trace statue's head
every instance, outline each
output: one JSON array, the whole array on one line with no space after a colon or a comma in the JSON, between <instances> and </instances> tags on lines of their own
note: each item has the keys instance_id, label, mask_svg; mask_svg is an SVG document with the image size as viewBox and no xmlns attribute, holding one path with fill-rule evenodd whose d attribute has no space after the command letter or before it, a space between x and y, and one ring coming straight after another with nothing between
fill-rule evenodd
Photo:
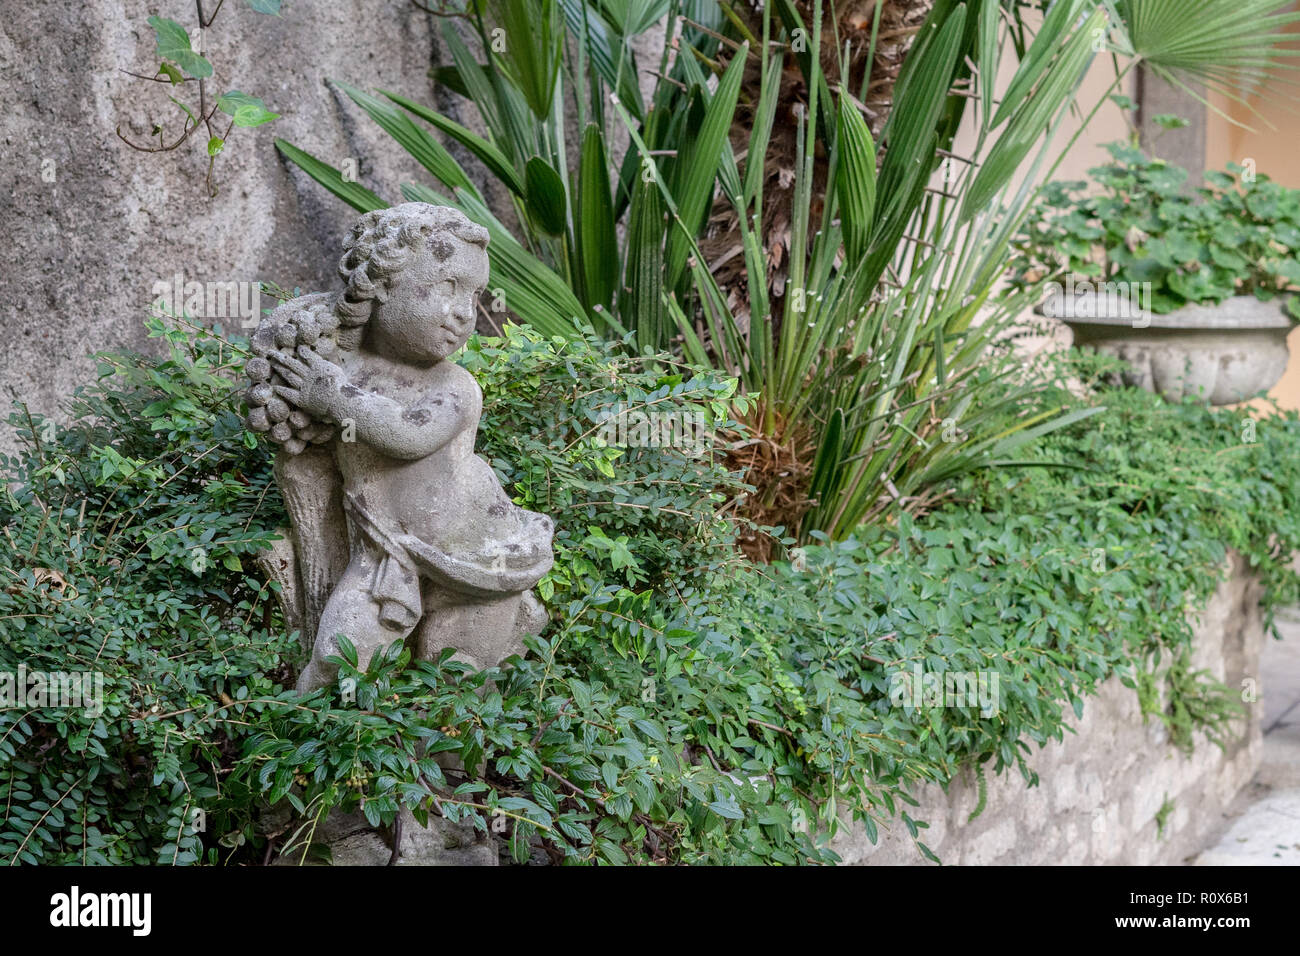
<instances>
[{"instance_id":1,"label":"statue's head","mask_svg":"<svg viewBox=\"0 0 1300 956\"><path fill-rule=\"evenodd\" d=\"M403 361L426 363L443 359L461 347L474 329L477 298L488 282L487 231L453 208L422 203L410 203L367 213L358 220L345 244L339 270L348 285L336 309L342 326L338 342L342 348L357 348L364 335Z\"/></svg>"}]
</instances>

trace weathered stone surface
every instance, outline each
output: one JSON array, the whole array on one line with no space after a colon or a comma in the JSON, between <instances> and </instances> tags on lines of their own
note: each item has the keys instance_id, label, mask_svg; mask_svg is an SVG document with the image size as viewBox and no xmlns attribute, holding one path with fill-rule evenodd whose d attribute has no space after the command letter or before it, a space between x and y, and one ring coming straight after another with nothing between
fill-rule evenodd
<instances>
[{"instance_id":1,"label":"weathered stone surface","mask_svg":"<svg viewBox=\"0 0 1300 956\"><path fill-rule=\"evenodd\" d=\"M1262 702L1246 702L1246 720L1236 741L1222 751L1197 734L1193 754L1187 758L1169 745L1163 725L1153 717L1144 725L1135 692L1112 677L1086 702L1082 719L1072 723L1076 732L1026 757L1041 782L1031 789L1014 768L996 777L987 773L987 808L973 820L968 819L977 802L976 780L971 770L950 783L947 793L931 784L916 793L921 806L908 809L909 815L931 825L919 836L945 864L1109 864L1141 865L1182 863L1201 849L1208 837L1223 827L1223 812L1254 774L1260 762ZM1232 554L1228 578L1222 582L1194 623L1193 669L1206 668L1234 690L1250 679L1258 686L1260 652L1265 638L1259 606L1260 586L1240 556ZM905 865L926 863L900 820L895 820L873 846L858 823L840 833L832 845L846 864ZM1167 800L1172 804L1162 835L1156 817Z\"/></svg>"},{"instance_id":2,"label":"weathered stone surface","mask_svg":"<svg viewBox=\"0 0 1300 956\"><path fill-rule=\"evenodd\" d=\"M315 844L328 847L332 866L496 866L499 862L498 844L487 834L477 832L471 824L450 823L435 815L430 815L428 828L421 827L409 812L404 809L401 843L397 859L393 861L392 832L380 833L371 828L360 814L329 813L312 840ZM273 865L322 865L323 861L309 853L305 857L301 846L292 852L279 855Z\"/></svg>"},{"instance_id":3,"label":"weathered stone surface","mask_svg":"<svg viewBox=\"0 0 1300 956\"><path fill-rule=\"evenodd\" d=\"M551 519L517 507L504 492L489 463L473 454L483 397L473 375L447 358L463 346L474 328L478 297L488 281L487 232L455 209L411 202L360 216L345 242L338 270L346 285L340 293L314 293L285 302L262 320L250 338L248 413L250 426L278 442L275 471L293 530L261 559L281 586L286 619L311 636L311 658L297 683L305 693L335 680L342 634L355 646L360 667L396 640L411 639L417 656L430 661L447 648L472 665L484 668L523 650L522 634L541 632L546 611L530 590L553 563ZM400 862L416 865L495 865L495 843L480 840L471 827L434 819L425 830L404 810ZM363 818L332 813L312 841L329 848L335 865L384 865L392 857L392 839L372 830Z\"/></svg>"},{"instance_id":4,"label":"weathered stone surface","mask_svg":"<svg viewBox=\"0 0 1300 956\"><path fill-rule=\"evenodd\" d=\"M1104 308L1073 311L1061 318L1072 328L1075 346L1086 346L1131 363L1134 371L1123 376L1123 383L1159 393L1171 401L1200 396L1214 406L1239 402L1275 385L1287 367L1289 356L1287 337L1293 327L1278 301L1262 302L1251 296L1236 296L1220 304L1188 305L1165 315L1150 315L1135 319L1127 314L1107 315Z\"/></svg>"},{"instance_id":5,"label":"weathered stone surface","mask_svg":"<svg viewBox=\"0 0 1300 956\"><path fill-rule=\"evenodd\" d=\"M1300 618L1295 607L1278 611L1276 618L1281 640L1266 640L1259 667L1265 678L1265 693L1262 698L1264 732L1261 762L1253 781L1238 794L1227 814L1222 833L1195 861L1197 865L1300 865Z\"/></svg>"},{"instance_id":6,"label":"weathered stone surface","mask_svg":"<svg viewBox=\"0 0 1300 956\"><path fill-rule=\"evenodd\" d=\"M338 0L327 3L286 3L281 18L257 15L244 3L226 3L206 38L216 73L210 86L219 93L235 88L260 96L281 119L260 128L234 130L216 165L217 199L207 199L204 140L163 155L134 152L118 139L113 130L144 140L157 119L180 132L167 85L130 78L120 69L147 72L156 67L155 37L146 17L155 13L194 27L194 3L105 0L89 5L9 5L0 24L0 84L8 93L0 120L0 210L18 266L0 273L0 400L22 399L38 412L50 412L95 370L89 351L126 345L145 347L142 320L154 298L154 284L181 274L187 282L274 281L288 288L318 286L332 275L339 237L356 214L294 168L290 171L272 144L280 136L336 165L355 157L362 185L393 198L400 182L421 178L415 161L324 79L337 78L366 88L383 87L457 113L455 95L436 91L428 73L439 48L435 20L407 0ZM0 429L0 451L14 447L8 428ZM54 182L43 180L43 169L53 169Z\"/></svg>"},{"instance_id":7,"label":"weathered stone surface","mask_svg":"<svg viewBox=\"0 0 1300 956\"><path fill-rule=\"evenodd\" d=\"M1217 844L1196 859L1196 865L1205 866L1281 865L1290 866L1300 865L1300 789L1274 791L1259 800L1233 822L1229 830Z\"/></svg>"}]
</instances>

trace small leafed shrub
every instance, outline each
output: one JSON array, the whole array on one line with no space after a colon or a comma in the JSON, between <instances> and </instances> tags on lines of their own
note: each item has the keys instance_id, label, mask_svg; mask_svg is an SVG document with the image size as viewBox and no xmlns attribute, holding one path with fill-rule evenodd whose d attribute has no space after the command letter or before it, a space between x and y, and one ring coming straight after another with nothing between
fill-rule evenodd
<instances>
[{"instance_id":1,"label":"small leafed shrub","mask_svg":"<svg viewBox=\"0 0 1300 956\"><path fill-rule=\"evenodd\" d=\"M101 671L103 713L46 706L0 709L0 859L41 863L259 863L275 852L306 859L311 832L336 806L388 827L405 804L419 820L436 813L498 835L513 858L569 863L832 863L829 835L852 816L870 833L901 824L928 855L911 792L920 781L946 782L965 767L1016 768L1032 783L1034 745L1061 737L1099 682L1117 673L1181 747L1226 737L1236 716L1232 690L1189 668L1187 612L1212 590L1228 546L1243 552L1263 579L1270 606L1300 598L1289 558L1300 543L1300 422L1292 412L1246 423L1239 412L1169 404L1143 391L1102 392L1104 410L1049 437L1022 466L965 476L941 511L861 529L855 539L793 551L793 561L758 567L737 559L726 505L745 490L713 454L676 446L617 447L606 413L653 406L731 432L732 383L590 340L548 341L523 328L472 342L460 358L484 386L480 447L520 503L555 515L557 564L542 586L553 620L524 657L478 673L447 659L414 663L397 643L359 675L346 644L341 674L356 677L355 700L329 687L302 698L289 689L299 650L252 559L284 521L266 448L241 429L234 383L241 343L153 323L171 351L168 359L106 358L101 380L79 392L69 427L19 417L30 450L8 465L0 542L0 670ZM997 675L993 699L940 706L898 695L899 679L917 669ZM470 772L449 770L437 755L453 753ZM291 810L288 828L265 812Z\"/></svg>"},{"instance_id":2,"label":"small leafed shrub","mask_svg":"<svg viewBox=\"0 0 1300 956\"><path fill-rule=\"evenodd\" d=\"M110 864L193 863L204 854L204 837L223 839L250 823L255 794L230 791L224 776L246 730L228 708L236 700L259 700L278 691L294 641L281 629L273 595L255 567L253 555L270 543L281 514L264 451L246 436L232 399L239 355L218 340L152 324L151 334L164 337L171 355L161 362L134 355L102 356L99 381L78 391L67 428L19 413L13 420L29 447L19 459L3 462L10 474L0 497L0 574L0 672L98 672L102 675L102 712L83 707L21 706L0 711L0 858L9 862Z\"/></svg>"}]
</instances>

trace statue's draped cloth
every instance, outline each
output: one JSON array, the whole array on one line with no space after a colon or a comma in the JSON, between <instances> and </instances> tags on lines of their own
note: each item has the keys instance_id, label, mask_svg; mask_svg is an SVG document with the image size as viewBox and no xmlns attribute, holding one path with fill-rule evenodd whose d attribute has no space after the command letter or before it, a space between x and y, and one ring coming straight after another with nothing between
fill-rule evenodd
<instances>
[{"instance_id":1,"label":"statue's draped cloth","mask_svg":"<svg viewBox=\"0 0 1300 956\"><path fill-rule=\"evenodd\" d=\"M473 597L496 597L530 590L553 565L552 522L548 517L510 505L513 511L495 530L503 531L503 538L486 537L480 548L457 557L401 529L396 523L367 506L362 495L345 491L343 502L353 550L367 548L376 560L376 569L368 591L381 606L381 618L400 630L414 625L423 614L422 580L428 580L453 593Z\"/></svg>"}]
</instances>

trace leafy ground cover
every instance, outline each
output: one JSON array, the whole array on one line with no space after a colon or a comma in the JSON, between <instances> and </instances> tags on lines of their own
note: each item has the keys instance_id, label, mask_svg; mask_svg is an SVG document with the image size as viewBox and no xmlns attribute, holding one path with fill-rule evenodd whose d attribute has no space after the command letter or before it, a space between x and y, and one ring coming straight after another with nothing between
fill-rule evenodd
<instances>
[{"instance_id":1,"label":"leafy ground cover","mask_svg":"<svg viewBox=\"0 0 1300 956\"><path fill-rule=\"evenodd\" d=\"M331 688L300 698L290 690L299 650L254 559L283 521L266 448L241 427L234 381L240 343L154 322L170 357L105 356L100 381L80 391L67 428L19 414L30 451L11 461L0 505L0 669L103 673L102 708L11 707L0 711L0 859L49 863L253 863L302 845L329 808L358 809L377 826L392 823L400 804L499 831L518 860L540 849L557 862L831 863L826 837L844 819L909 828L924 854L924 822L909 817L909 790L922 780L946 781L968 762L1034 779L1034 746L1060 737L1098 682L1118 673L1183 747L1230 730L1233 691L1188 670L1188 611L1211 592L1228 546L1247 554L1275 607L1300 596L1289 557L1300 542L1296 414L1249 420L1243 412L1169 403L1142 391L1100 391L1082 403L1105 409L1043 439L1019 467L988 468L960 478L940 509L792 553L792 562L753 566L738 555L729 503L746 490L716 457L667 448L611 449L597 429L609 407L676 408L730 434L734 383L711 374L636 358L598 340L549 340L523 329L473 341L461 359L480 378L487 400L480 445L521 504L556 516L558 563L542 589L553 619L525 657L477 674L450 660L411 663L400 645L357 675L355 700ZM926 670L997 674L996 707L899 702L893 681L919 664ZM295 826L270 838L263 823L267 807L291 808ZM450 772L433 758L450 750L477 773Z\"/></svg>"}]
</instances>

